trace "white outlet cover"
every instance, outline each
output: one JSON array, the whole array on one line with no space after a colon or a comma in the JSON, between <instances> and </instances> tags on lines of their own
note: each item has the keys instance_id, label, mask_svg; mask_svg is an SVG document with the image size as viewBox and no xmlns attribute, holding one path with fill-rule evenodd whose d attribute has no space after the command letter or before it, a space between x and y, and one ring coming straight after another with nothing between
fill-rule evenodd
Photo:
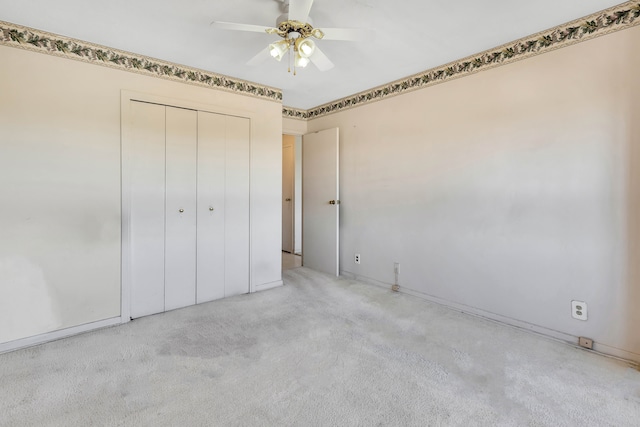
<instances>
[{"instance_id":1,"label":"white outlet cover","mask_svg":"<svg viewBox=\"0 0 640 427\"><path fill-rule=\"evenodd\" d=\"M588 319L587 314L587 306L586 302L573 300L571 304L572 314L572 316L574 319L586 321Z\"/></svg>"}]
</instances>

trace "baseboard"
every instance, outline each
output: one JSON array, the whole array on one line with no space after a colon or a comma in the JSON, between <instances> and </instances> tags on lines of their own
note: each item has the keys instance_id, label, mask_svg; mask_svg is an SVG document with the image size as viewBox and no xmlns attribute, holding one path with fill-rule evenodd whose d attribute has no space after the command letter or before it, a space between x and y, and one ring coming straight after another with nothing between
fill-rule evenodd
<instances>
[{"instance_id":1,"label":"baseboard","mask_svg":"<svg viewBox=\"0 0 640 427\"><path fill-rule=\"evenodd\" d=\"M487 311L433 296L401 286L399 292L426 300L451 309L475 316L497 322L504 325L531 332L550 338L554 339L577 348L584 349L577 345L578 337L573 335L551 329ZM635 353L602 344L595 342L594 347L592 351L607 357L612 357L637 366L640 365L640 355ZM357 275L346 271L341 271L340 274L344 278L361 282L390 290L393 284L381 282L364 276Z\"/></svg>"},{"instance_id":2,"label":"baseboard","mask_svg":"<svg viewBox=\"0 0 640 427\"><path fill-rule=\"evenodd\" d=\"M632 362L635 366L640 368L640 354L621 349L603 344L602 343L594 342L593 345L593 351L600 354L622 360L626 362Z\"/></svg>"},{"instance_id":3,"label":"baseboard","mask_svg":"<svg viewBox=\"0 0 640 427\"><path fill-rule=\"evenodd\" d=\"M278 280L280 281L276 281L268 283L257 285L254 288L254 292L257 292L266 290L274 288L281 286L285 285L284 284L282 280Z\"/></svg>"},{"instance_id":4,"label":"baseboard","mask_svg":"<svg viewBox=\"0 0 640 427\"><path fill-rule=\"evenodd\" d=\"M55 331L3 343L0 343L0 354L41 344L91 331L116 325L121 323L121 317L115 317L107 319L76 326Z\"/></svg>"}]
</instances>

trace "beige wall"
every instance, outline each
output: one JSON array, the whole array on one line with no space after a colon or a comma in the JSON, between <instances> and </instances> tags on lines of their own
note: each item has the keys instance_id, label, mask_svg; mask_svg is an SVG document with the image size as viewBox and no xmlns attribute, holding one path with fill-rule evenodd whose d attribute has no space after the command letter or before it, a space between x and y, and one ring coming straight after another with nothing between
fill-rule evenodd
<instances>
[{"instance_id":1,"label":"beige wall","mask_svg":"<svg viewBox=\"0 0 640 427\"><path fill-rule=\"evenodd\" d=\"M640 361L640 312L635 306L640 300L639 246L640 196L640 149L640 87L637 76L640 65L640 26L474 75L310 121L308 132L339 126L341 138L341 271L391 285L394 279L393 262L400 262L400 285L404 289L456 307L571 341L578 336L593 337L599 350ZM572 299L587 301L590 318L585 322L570 318L570 304ZM355 266L352 254L361 253L362 264Z\"/></svg>"},{"instance_id":2,"label":"beige wall","mask_svg":"<svg viewBox=\"0 0 640 427\"><path fill-rule=\"evenodd\" d=\"M307 133L308 126L308 122L303 120L294 119L288 118L283 118L283 133L291 135L303 135Z\"/></svg>"},{"instance_id":3,"label":"beige wall","mask_svg":"<svg viewBox=\"0 0 640 427\"><path fill-rule=\"evenodd\" d=\"M120 315L120 109L121 89L204 104L245 113L253 118L251 148L251 271L253 288L280 282L281 165L282 104L226 92L174 82L8 47L0 48L0 196L0 343Z\"/></svg>"}]
</instances>

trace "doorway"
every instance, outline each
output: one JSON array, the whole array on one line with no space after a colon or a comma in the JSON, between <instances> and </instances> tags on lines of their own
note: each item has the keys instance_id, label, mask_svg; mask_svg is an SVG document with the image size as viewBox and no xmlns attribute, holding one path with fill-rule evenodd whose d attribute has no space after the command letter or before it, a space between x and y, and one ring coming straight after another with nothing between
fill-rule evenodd
<instances>
[{"instance_id":1,"label":"doorway","mask_svg":"<svg viewBox=\"0 0 640 427\"><path fill-rule=\"evenodd\" d=\"M282 195L283 217L283 257L302 255L299 265L332 275L339 276L339 213L340 209L339 190L339 128L331 128L298 136L283 135L283 190Z\"/></svg>"},{"instance_id":2,"label":"doorway","mask_svg":"<svg viewBox=\"0 0 640 427\"><path fill-rule=\"evenodd\" d=\"M302 136L288 135L282 135L282 175L283 179L282 196L282 270L288 270L302 266Z\"/></svg>"}]
</instances>

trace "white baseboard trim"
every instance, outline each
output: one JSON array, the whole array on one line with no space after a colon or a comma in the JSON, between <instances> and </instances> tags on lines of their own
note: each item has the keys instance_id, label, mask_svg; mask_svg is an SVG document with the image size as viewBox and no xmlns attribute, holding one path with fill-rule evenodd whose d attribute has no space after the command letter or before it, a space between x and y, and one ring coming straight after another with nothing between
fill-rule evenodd
<instances>
[{"instance_id":1,"label":"white baseboard trim","mask_svg":"<svg viewBox=\"0 0 640 427\"><path fill-rule=\"evenodd\" d=\"M276 281L268 283L257 285L255 286L254 291L255 292L263 291L281 286L285 285L284 284L282 280L278 280L280 281Z\"/></svg>"},{"instance_id":2,"label":"white baseboard trim","mask_svg":"<svg viewBox=\"0 0 640 427\"><path fill-rule=\"evenodd\" d=\"M34 336L11 341L3 343L0 343L0 354L41 344L91 331L116 325L121 323L121 317L115 317L107 319L67 328Z\"/></svg>"},{"instance_id":3,"label":"white baseboard trim","mask_svg":"<svg viewBox=\"0 0 640 427\"><path fill-rule=\"evenodd\" d=\"M551 329L515 319L480 309L450 301L404 287L400 286L399 292L426 300L446 307L451 309L499 323L504 325L531 332L550 338L554 339L582 350L589 351L577 345L578 337L573 335ZM607 357L612 357L637 366L640 365L640 354L635 353L598 343L594 341L594 347L592 351ZM344 278L357 281L391 290L392 284L382 282L363 276L358 275L345 271L341 271L340 274Z\"/></svg>"}]
</instances>

